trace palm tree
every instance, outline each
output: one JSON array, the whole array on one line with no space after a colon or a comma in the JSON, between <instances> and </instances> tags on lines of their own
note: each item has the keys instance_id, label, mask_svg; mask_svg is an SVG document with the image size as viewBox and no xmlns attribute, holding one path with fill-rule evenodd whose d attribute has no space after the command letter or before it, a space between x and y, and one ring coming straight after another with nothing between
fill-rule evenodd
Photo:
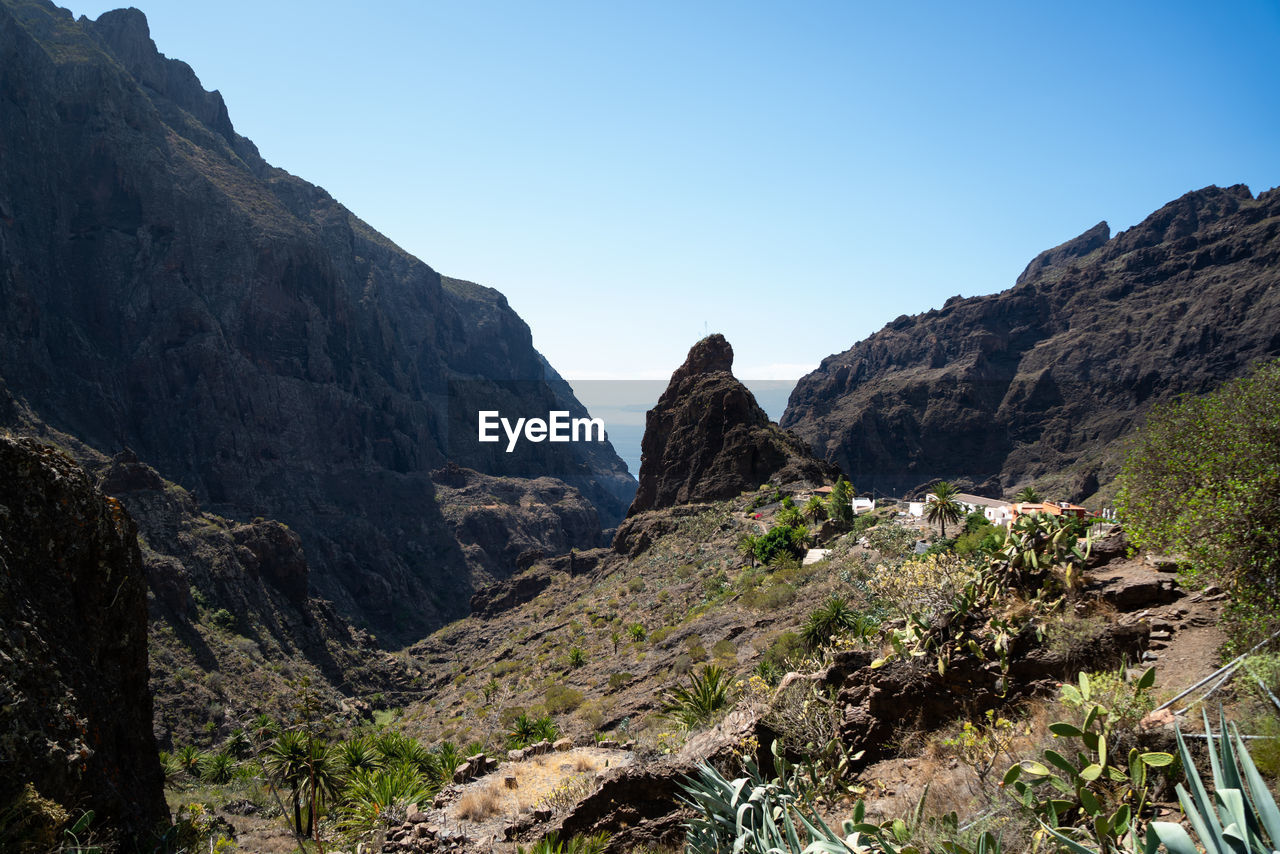
<instances>
[{"instance_id":1,"label":"palm tree","mask_svg":"<svg viewBox=\"0 0 1280 854\"><path fill-rule=\"evenodd\" d=\"M926 508L926 517L930 523L939 523L941 527L941 534L944 540L946 536L945 525L949 522L956 523L964 516L964 509L955 497L959 491L948 481L939 481L931 490L932 500L928 501Z\"/></svg>"},{"instance_id":2,"label":"palm tree","mask_svg":"<svg viewBox=\"0 0 1280 854\"><path fill-rule=\"evenodd\" d=\"M294 826L298 834L303 833L302 810L302 794L308 775L308 760L307 739L302 732L294 730L285 730L266 747L264 761L267 772L277 783L287 787L290 791L294 815Z\"/></svg>"},{"instance_id":3,"label":"palm tree","mask_svg":"<svg viewBox=\"0 0 1280 854\"><path fill-rule=\"evenodd\" d=\"M1025 487L1015 495L1015 501L1022 503L1037 503L1041 502L1041 498L1032 485Z\"/></svg>"},{"instance_id":4,"label":"palm tree","mask_svg":"<svg viewBox=\"0 0 1280 854\"><path fill-rule=\"evenodd\" d=\"M817 495L812 495L804 506L802 511L805 517L809 520L811 524L815 524L827 517L827 510L826 505L822 498Z\"/></svg>"},{"instance_id":5,"label":"palm tree","mask_svg":"<svg viewBox=\"0 0 1280 854\"><path fill-rule=\"evenodd\" d=\"M312 836L320 804L337 797L341 787L340 762L326 743L308 733L296 730L285 730L265 750L265 763L268 773L279 783L290 788L294 817L294 825L299 835ZM302 808L304 803L308 806L305 827L303 823Z\"/></svg>"},{"instance_id":6,"label":"palm tree","mask_svg":"<svg viewBox=\"0 0 1280 854\"><path fill-rule=\"evenodd\" d=\"M742 535L739 539L737 545L737 550L740 555L750 560L751 568L756 565L757 554L760 540L760 536L748 533ZM615 642L615 653L616 651L616 640Z\"/></svg>"}]
</instances>

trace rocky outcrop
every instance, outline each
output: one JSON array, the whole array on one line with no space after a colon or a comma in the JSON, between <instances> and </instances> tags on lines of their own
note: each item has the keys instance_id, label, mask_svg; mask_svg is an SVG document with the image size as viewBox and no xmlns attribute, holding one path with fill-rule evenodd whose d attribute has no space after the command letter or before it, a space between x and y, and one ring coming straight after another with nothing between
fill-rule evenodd
<instances>
[{"instance_id":1,"label":"rocky outcrop","mask_svg":"<svg viewBox=\"0 0 1280 854\"><path fill-rule=\"evenodd\" d=\"M152 732L152 701L148 689L146 585L134 524L118 502L96 491L89 476L59 450L31 441L0 437L0 752L5 770L0 776L0 804L7 805L26 783L72 810L94 809L98 817L94 827L118 835L126 850L149 850L149 834L169 816L162 792L163 780Z\"/></svg>"},{"instance_id":2,"label":"rocky outcrop","mask_svg":"<svg viewBox=\"0 0 1280 854\"><path fill-rule=\"evenodd\" d=\"M803 481L820 484L835 477L835 469L814 459L803 441L772 424L749 390L732 375L733 350L722 335L714 334L693 345L684 364L673 373L670 383L653 409L647 412L638 489L627 516L680 504L727 499L771 480L789 483Z\"/></svg>"},{"instance_id":3,"label":"rocky outcrop","mask_svg":"<svg viewBox=\"0 0 1280 854\"><path fill-rule=\"evenodd\" d=\"M413 638L464 612L473 589L469 562L440 511L430 473L450 460L495 476L552 475L578 489L609 527L623 518L634 482L608 444L525 442L512 453L474 442L478 408L543 419L552 409L582 409L534 348L529 329L496 290L442 276L374 231L325 192L263 161L252 142L235 133L221 96L204 90L190 68L157 52L141 12L126 9L79 21L44 0L1 0L0 10L0 140L0 371L7 394L29 406L44 423L110 455L129 446L166 479L190 490L211 513L245 522L257 517L278 519L301 538L313 590L394 640Z\"/></svg>"},{"instance_id":4,"label":"rocky outcrop","mask_svg":"<svg viewBox=\"0 0 1280 854\"><path fill-rule=\"evenodd\" d=\"M1054 650L1035 641L1033 632L1027 629L1012 640L1009 652L1010 664L1007 676L1002 676L998 663L967 654L954 657L941 676L930 659L896 658L878 669L868 665L831 682L839 691L836 704L843 710L839 736L850 754L862 752L861 762L867 763L892 756L899 736L906 731L928 731L964 715L974 716L988 709L1002 708L1033 695L1051 693L1064 680L1072 679L1079 671L1112 669L1122 662L1140 660L1151 628L1144 622L1128 620L1103 627L1079 646L1088 650L1084 660L1067 650ZM1001 687L1002 678L1007 678L1007 687Z\"/></svg>"},{"instance_id":5,"label":"rocky outcrop","mask_svg":"<svg viewBox=\"0 0 1280 854\"><path fill-rule=\"evenodd\" d=\"M1012 289L989 296L950 299L942 309L896 320L846 352L831 356L797 384L781 421L849 475L858 488L902 494L942 477L990 495L1008 494L1032 481L1059 497L1081 500L1106 487L1123 458L1117 441L1139 423L1152 405L1183 393L1200 394L1280 353L1280 192L1273 189L1254 198L1245 186L1200 189L1172 202L1136 226L1109 239L1105 222L1032 261Z\"/></svg>"}]
</instances>

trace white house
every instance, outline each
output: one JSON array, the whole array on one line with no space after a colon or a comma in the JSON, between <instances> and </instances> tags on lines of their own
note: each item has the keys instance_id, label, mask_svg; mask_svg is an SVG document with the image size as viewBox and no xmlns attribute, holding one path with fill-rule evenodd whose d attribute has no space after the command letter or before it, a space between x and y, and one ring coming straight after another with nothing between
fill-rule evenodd
<instances>
[{"instance_id":1,"label":"white house","mask_svg":"<svg viewBox=\"0 0 1280 854\"><path fill-rule=\"evenodd\" d=\"M875 506L874 500L870 498L853 497L851 500L852 509L855 516L861 513L873 510Z\"/></svg>"},{"instance_id":2,"label":"white house","mask_svg":"<svg viewBox=\"0 0 1280 854\"><path fill-rule=\"evenodd\" d=\"M1007 501L963 493L958 493L955 497L958 503L964 506L967 512L982 512L991 524L1002 525L1007 524L1013 517L1013 505Z\"/></svg>"},{"instance_id":3,"label":"white house","mask_svg":"<svg viewBox=\"0 0 1280 854\"><path fill-rule=\"evenodd\" d=\"M1005 501L964 493L957 493L954 497L957 503L961 505L966 513L975 512L981 512L992 524L1001 525L1007 524L1013 518L1013 505ZM928 504L936 500L936 494L928 493L923 501L915 501L909 502L908 509L909 514L916 517L924 516Z\"/></svg>"}]
</instances>

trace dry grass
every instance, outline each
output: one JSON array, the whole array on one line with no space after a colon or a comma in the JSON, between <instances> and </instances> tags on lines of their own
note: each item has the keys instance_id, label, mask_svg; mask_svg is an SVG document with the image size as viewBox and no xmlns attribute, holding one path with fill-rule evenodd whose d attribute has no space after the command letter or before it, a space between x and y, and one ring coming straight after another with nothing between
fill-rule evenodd
<instances>
[{"instance_id":1,"label":"dry grass","mask_svg":"<svg viewBox=\"0 0 1280 854\"><path fill-rule=\"evenodd\" d=\"M495 786L492 780L485 784L466 793L459 798L456 809L457 818L475 822L483 821L501 812L504 791Z\"/></svg>"},{"instance_id":2,"label":"dry grass","mask_svg":"<svg viewBox=\"0 0 1280 854\"><path fill-rule=\"evenodd\" d=\"M548 801L559 790L564 790L567 783L573 783L574 792L588 790L595 774L603 769L603 761L589 749L580 749L565 753L550 753L517 763L505 763L490 777L464 792L450 811L452 819L479 822L498 816L514 817ZM515 777L516 788L506 788L505 777Z\"/></svg>"}]
</instances>

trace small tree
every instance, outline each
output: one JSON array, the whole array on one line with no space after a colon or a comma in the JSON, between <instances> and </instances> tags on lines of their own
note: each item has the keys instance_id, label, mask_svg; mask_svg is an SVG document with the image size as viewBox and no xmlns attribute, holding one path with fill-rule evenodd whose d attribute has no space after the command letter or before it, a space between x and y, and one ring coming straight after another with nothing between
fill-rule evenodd
<instances>
[{"instance_id":1,"label":"small tree","mask_svg":"<svg viewBox=\"0 0 1280 854\"><path fill-rule=\"evenodd\" d=\"M828 514L831 519L845 525L851 524L853 520L853 513L851 501L852 497L852 486L842 475L837 480L830 495L828 503Z\"/></svg>"},{"instance_id":2,"label":"small tree","mask_svg":"<svg viewBox=\"0 0 1280 854\"><path fill-rule=\"evenodd\" d=\"M964 508L955 498L959 491L948 481L939 481L932 489L932 499L926 504L926 517L929 522L940 524L942 537L946 539L946 525L949 521L954 524L964 516Z\"/></svg>"}]
</instances>

